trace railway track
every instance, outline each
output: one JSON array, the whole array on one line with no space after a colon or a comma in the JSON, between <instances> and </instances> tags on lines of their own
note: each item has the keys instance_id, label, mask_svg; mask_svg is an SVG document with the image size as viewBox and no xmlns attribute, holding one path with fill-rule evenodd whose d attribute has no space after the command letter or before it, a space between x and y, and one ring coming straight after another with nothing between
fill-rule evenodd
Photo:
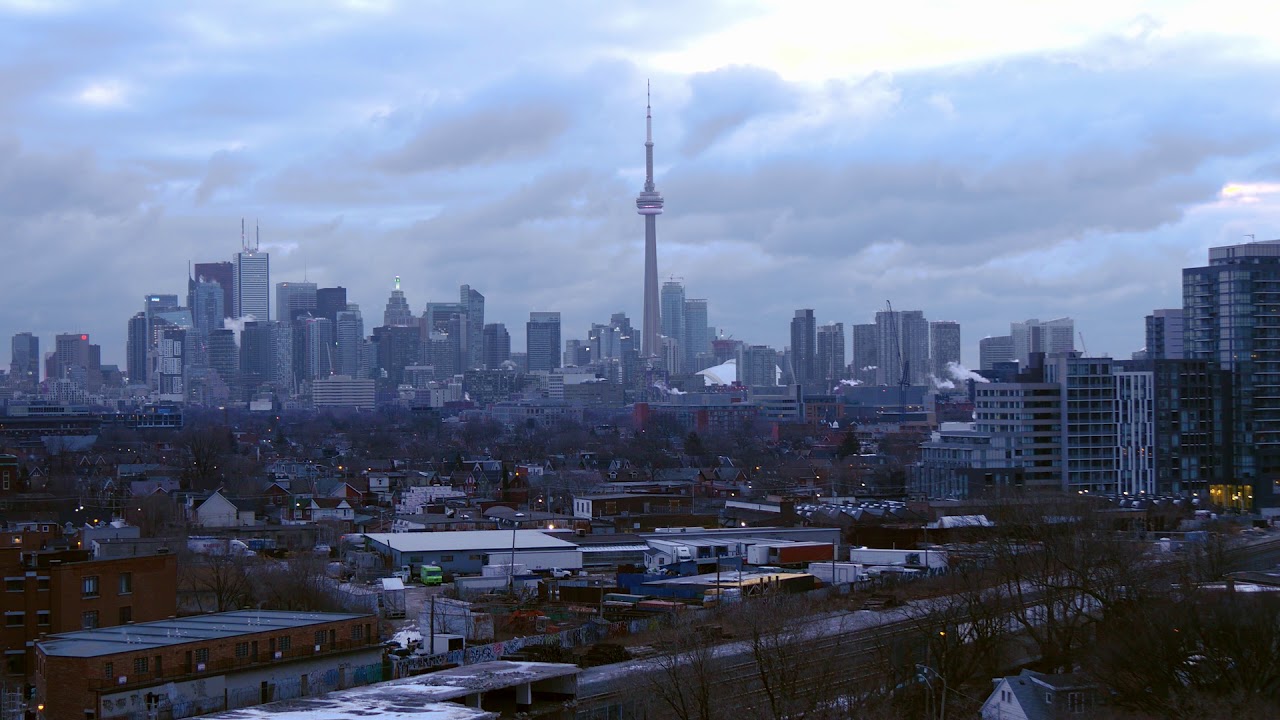
<instances>
[{"instance_id":1,"label":"railway track","mask_svg":"<svg viewBox=\"0 0 1280 720\"><path fill-rule=\"evenodd\" d=\"M818 689L819 684L830 682L836 668L841 686L866 692L879 689L887 678L885 674L884 652L897 653L910 666L910 657L923 642L919 621L897 611L876 612L863 610L822 615L789 631L794 640L804 644L805 652L794 658L796 666L791 669L791 677L810 678L808 687L803 679L785 689L792 695ZM579 677L576 720L625 720L632 717L665 717L670 711L658 706L654 684L672 671L671 658L655 657L588 669ZM748 709L766 701L757 658L750 642L738 640L709 648L708 669L714 676L714 684L720 688L714 701ZM1280 562L1280 537L1238 546L1231 550L1233 568L1244 570L1268 569Z\"/></svg>"}]
</instances>

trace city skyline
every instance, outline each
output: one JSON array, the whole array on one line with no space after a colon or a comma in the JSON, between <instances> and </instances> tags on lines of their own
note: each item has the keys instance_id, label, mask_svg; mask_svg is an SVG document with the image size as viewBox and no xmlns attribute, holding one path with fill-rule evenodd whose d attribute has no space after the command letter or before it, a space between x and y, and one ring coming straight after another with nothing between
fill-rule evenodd
<instances>
[{"instance_id":1,"label":"city skyline","mask_svg":"<svg viewBox=\"0 0 1280 720\"><path fill-rule=\"evenodd\" d=\"M10 246L26 260L0 313L3 334L85 332L103 345L103 361L125 366L126 325L145 292L179 293L187 262L227 261L236 250L235 223L242 216L262 218L262 249L271 255L271 280L349 287L352 303L381 308L389 275L403 274L413 310L469 282L487 295L486 314L513 329L512 346L523 347L522 318L532 309L559 310L569 340L618 310L640 320L643 237L628 207L644 177L635 149L641 86L650 76L663 121L654 130L665 164L655 168L657 183L680 202L665 216L659 276L680 275L694 295L711 300L712 323L749 342L783 348L794 309L814 307L816 323L865 324L884 303L963 323L963 362L977 366L977 341L1027 317L1073 317L1093 353L1124 357L1141 346L1145 315L1179 303L1178 269L1196 264L1209 246L1277 236L1277 132L1264 121L1275 56L1258 42L1264 21L1205 18L1183 5L1098 6L1088 20L1061 28L1050 12L1037 19L1013 13L1018 42L975 32L923 54L910 41L964 20L943 8L867 50L855 51L804 10L702 8L670 19L622 9L540 13L536 27L500 33L517 63L481 58L457 43L421 41L458 32L504 30L457 7L422 18L386 3L333 9L349 22L342 29L295 11L153 9L134 13L6 5L5 43L27 70L0 107L8 177L44 179L7 185ZM41 63L35 48L66 49L87 26L95 28L102 52ZM814 36L804 51L764 36L765 27L808 28ZM335 68L323 90L289 68ZM904 16L878 9L885 27L903 29Z\"/></svg>"}]
</instances>

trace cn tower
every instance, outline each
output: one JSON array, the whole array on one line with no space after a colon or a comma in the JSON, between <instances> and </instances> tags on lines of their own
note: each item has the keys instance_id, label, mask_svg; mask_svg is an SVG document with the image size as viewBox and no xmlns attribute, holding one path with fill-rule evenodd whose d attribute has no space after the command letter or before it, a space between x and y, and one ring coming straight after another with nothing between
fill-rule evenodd
<instances>
[{"instance_id":1,"label":"cn tower","mask_svg":"<svg viewBox=\"0 0 1280 720\"><path fill-rule=\"evenodd\" d=\"M642 356L647 357L657 355L659 351L658 341L661 327L656 244L656 216L663 212L663 197L656 191L653 176L653 149L651 109L647 87L646 117L646 178L643 191L636 198L637 213L645 217L645 261L643 299L644 308L641 349Z\"/></svg>"}]
</instances>

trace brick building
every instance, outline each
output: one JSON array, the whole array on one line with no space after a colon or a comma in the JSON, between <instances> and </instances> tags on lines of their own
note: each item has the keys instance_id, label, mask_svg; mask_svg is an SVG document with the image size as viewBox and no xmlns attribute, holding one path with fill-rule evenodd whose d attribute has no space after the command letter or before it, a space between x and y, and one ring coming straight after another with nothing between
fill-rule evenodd
<instances>
[{"instance_id":1,"label":"brick building","mask_svg":"<svg viewBox=\"0 0 1280 720\"><path fill-rule=\"evenodd\" d=\"M0 629L0 647L4 647L4 663L0 670L0 681L13 687L29 682L34 670L34 643L41 635L171 617L176 614L176 556L165 553L94 560L87 549L33 549L56 541L58 525L45 525L22 534L6 533L0 543L0 572L5 586L0 594L0 611L5 619Z\"/></svg>"},{"instance_id":2,"label":"brick building","mask_svg":"<svg viewBox=\"0 0 1280 720\"><path fill-rule=\"evenodd\" d=\"M382 653L377 620L373 615L245 610L51 635L36 643L35 704L42 704L45 720L95 720L155 717L180 718L326 692L382 680Z\"/></svg>"}]
</instances>

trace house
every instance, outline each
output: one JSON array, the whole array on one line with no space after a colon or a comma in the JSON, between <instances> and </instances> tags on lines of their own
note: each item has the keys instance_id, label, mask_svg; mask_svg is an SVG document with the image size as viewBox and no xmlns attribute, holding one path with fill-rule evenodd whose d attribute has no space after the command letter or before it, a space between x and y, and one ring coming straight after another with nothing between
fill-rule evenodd
<instances>
[{"instance_id":1,"label":"house","mask_svg":"<svg viewBox=\"0 0 1280 720\"><path fill-rule=\"evenodd\" d=\"M980 713L983 720L1064 720L1068 718L1083 718L1089 716L1101 702L1101 693L1095 684L1076 674L1048 675L1024 669L1019 675L993 679L995 687L982 706Z\"/></svg>"},{"instance_id":2,"label":"house","mask_svg":"<svg viewBox=\"0 0 1280 720\"><path fill-rule=\"evenodd\" d=\"M202 500L192 497L188 499L188 508L191 512L192 523L201 527L241 527L255 524L255 515L253 510L242 510L234 503L222 494L221 490L216 490L211 494Z\"/></svg>"},{"instance_id":3,"label":"house","mask_svg":"<svg viewBox=\"0 0 1280 720\"><path fill-rule=\"evenodd\" d=\"M305 519L315 522L324 520L351 521L355 515L353 507L344 498L312 498L309 505L306 509Z\"/></svg>"}]
</instances>

